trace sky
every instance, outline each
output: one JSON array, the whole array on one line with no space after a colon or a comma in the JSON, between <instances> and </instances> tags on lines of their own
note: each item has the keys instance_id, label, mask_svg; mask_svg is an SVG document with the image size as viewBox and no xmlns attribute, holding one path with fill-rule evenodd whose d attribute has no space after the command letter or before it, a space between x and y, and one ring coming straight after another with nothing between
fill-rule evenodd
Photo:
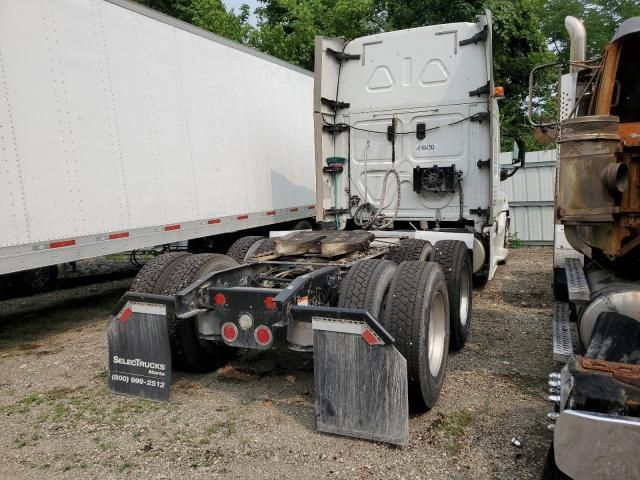
<instances>
[{"instance_id":1,"label":"sky","mask_svg":"<svg viewBox=\"0 0 640 480\"><path fill-rule=\"evenodd\" d=\"M222 0L227 8L228 9L234 9L236 13L238 13L242 4L248 4L252 13L250 20L250 24L251 23L255 25L256 20L253 12L258 5L259 5L258 0Z\"/></svg>"}]
</instances>

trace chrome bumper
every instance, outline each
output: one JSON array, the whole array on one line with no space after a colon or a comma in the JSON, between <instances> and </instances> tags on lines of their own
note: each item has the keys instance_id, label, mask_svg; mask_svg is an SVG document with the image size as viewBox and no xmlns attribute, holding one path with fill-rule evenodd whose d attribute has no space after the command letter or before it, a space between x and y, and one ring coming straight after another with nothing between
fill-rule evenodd
<instances>
[{"instance_id":1,"label":"chrome bumper","mask_svg":"<svg viewBox=\"0 0 640 480\"><path fill-rule=\"evenodd\" d=\"M622 417L575 410L564 410L557 418L554 431L554 447L556 463L560 470L572 478L583 480L633 479L640 478L640 419L632 417Z\"/></svg>"}]
</instances>

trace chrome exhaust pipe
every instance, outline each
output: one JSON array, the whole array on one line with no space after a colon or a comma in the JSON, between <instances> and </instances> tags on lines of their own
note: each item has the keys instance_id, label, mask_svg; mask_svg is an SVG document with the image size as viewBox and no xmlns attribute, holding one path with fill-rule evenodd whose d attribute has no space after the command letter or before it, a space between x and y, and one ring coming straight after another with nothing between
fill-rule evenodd
<instances>
[{"instance_id":1,"label":"chrome exhaust pipe","mask_svg":"<svg viewBox=\"0 0 640 480\"><path fill-rule=\"evenodd\" d=\"M565 27L569 34L570 38L570 62L584 62L586 58L586 31L583 22L574 16L567 16L565 19ZM583 69L575 65L570 65L570 72L574 73Z\"/></svg>"}]
</instances>

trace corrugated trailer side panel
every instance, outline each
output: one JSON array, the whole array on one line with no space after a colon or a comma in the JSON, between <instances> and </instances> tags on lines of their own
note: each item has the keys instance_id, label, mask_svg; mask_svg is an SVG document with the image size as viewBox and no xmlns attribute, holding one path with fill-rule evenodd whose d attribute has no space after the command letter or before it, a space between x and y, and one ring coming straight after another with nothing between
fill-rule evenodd
<instances>
[{"instance_id":1,"label":"corrugated trailer side panel","mask_svg":"<svg viewBox=\"0 0 640 480\"><path fill-rule=\"evenodd\" d=\"M0 194L0 247L4 247L242 214L314 204L312 96L313 80L310 74L214 38L154 15L122 1L82 0L0 0L0 150L4 179Z\"/></svg>"}]
</instances>

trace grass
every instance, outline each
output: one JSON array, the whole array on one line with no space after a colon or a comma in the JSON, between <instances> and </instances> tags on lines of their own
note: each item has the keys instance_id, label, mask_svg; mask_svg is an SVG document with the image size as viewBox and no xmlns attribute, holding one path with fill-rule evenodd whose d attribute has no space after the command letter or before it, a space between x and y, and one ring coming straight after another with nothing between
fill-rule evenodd
<instances>
[{"instance_id":1,"label":"grass","mask_svg":"<svg viewBox=\"0 0 640 480\"><path fill-rule=\"evenodd\" d=\"M0 352L20 349L22 354L26 350L38 348L40 345L28 345L38 340L66 330L97 321L102 322L106 314L107 316L123 292L119 289L107 294L102 294L98 297L90 296L74 299L69 299L52 307L39 310L38 314L25 319L30 312L21 310L7 316L0 318Z\"/></svg>"},{"instance_id":2,"label":"grass","mask_svg":"<svg viewBox=\"0 0 640 480\"><path fill-rule=\"evenodd\" d=\"M523 241L518 237L518 232L514 232L512 233L508 233L508 248L513 249L515 249L523 247L524 245Z\"/></svg>"},{"instance_id":3,"label":"grass","mask_svg":"<svg viewBox=\"0 0 640 480\"><path fill-rule=\"evenodd\" d=\"M107 402L103 401L105 397L104 386L75 389L56 388L46 392L31 392L13 404L0 406L0 416L27 415L35 408L39 408L35 422L37 426L47 422L62 424L66 428L74 428L78 423L105 424L114 429L119 429L133 418L149 413L159 411L170 412L177 407L169 403L163 403L140 399L114 398Z\"/></svg>"},{"instance_id":4,"label":"grass","mask_svg":"<svg viewBox=\"0 0 640 480\"><path fill-rule=\"evenodd\" d=\"M232 420L228 420L224 421L216 421L204 430L207 435L214 435L218 433L222 433L226 436L230 436L236 433L236 424Z\"/></svg>"},{"instance_id":5,"label":"grass","mask_svg":"<svg viewBox=\"0 0 640 480\"><path fill-rule=\"evenodd\" d=\"M134 464L127 462L124 463L119 465L117 469L119 474L121 474L134 467Z\"/></svg>"},{"instance_id":6,"label":"grass","mask_svg":"<svg viewBox=\"0 0 640 480\"><path fill-rule=\"evenodd\" d=\"M466 428L473 421L473 413L468 410L460 410L445 416L439 421L437 426L444 438L444 447L450 454L457 454L460 450L460 441Z\"/></svg>"},{"instance_id":7,"label":"grass","mask_svg":"<svg viewBox=\"0 0 640 480\"><path fill-rule=\"evenodd\" d=\"M9 405L0 406L0 414L9 416L16 414L24 414L29 412L33 406L42 404L45 400L45 394L38 392L33 392L28 394L24 397L13 404Z\"/></svg>"},{"instance_id":8,"label":"grass","mask_svg":"<svg viewBox=\"0 0 640 480\"><path fill-rule=\"evenodd\" d=\"M94 440L100 450L104 452L107 452L115 449L115 445L114 442L110 441L98 436L98 437L94 438Z\"/></svg>"}]
</instances>

